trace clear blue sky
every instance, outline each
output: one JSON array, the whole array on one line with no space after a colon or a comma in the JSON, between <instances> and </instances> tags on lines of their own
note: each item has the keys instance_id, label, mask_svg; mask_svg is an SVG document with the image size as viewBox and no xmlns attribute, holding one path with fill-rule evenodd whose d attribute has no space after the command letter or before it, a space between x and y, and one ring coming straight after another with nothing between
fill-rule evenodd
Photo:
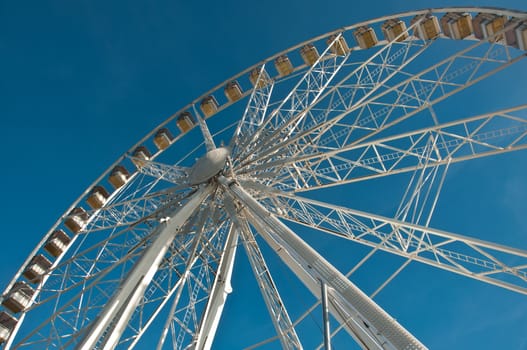
<instances>
[{"instance_id":1,"label":"clear blue sky","mask_svg":"<svg viewBox=\"0 0 527 350\"><path fill-rule=\"evenodd\" d=\"M527 11L525 1L511 0L468 2L418 0L400 1L277 1L135 1L18 1L0 0L0 146L2 150L0 218L2 225L0 231L0 286L2 290L41 237L71 203L120 155L157 124L208 89L260 60L309 38L358 21L412 9L465 5L497 6ZM414 264L379 296L379 302L432 349L474 348L481 349L527 349L527 297ZM527 249L527 228L524 222L527 192L524 173L526 162L514 163L504 157L490 169L481 162L463 169L464 180L446 190L445 198L459 198L452 204L443 202L434 220L442 228L466 234L487 229L485 238ZM255 292L254 287L244 285L249 268L243 259L243 265L235 269L234 295ZM237 326L233 325L222 328L217 348L232 348L231 338L239 334ZM229 304L227 319L245 318L236 313L247 309L247 304ZM481 101L479 106L459 106L467 116L478 113L481 105L494 105L493 101ZM511 96L496 96L496 108L525 103L525 99L503 104ZM526 92L525 84L510 77L499 83L516 84L523 97ZM484 197L480 202L473 202L472 194ZM327 248L336 241L330 239Z\"/></svg>"}]
</instances>

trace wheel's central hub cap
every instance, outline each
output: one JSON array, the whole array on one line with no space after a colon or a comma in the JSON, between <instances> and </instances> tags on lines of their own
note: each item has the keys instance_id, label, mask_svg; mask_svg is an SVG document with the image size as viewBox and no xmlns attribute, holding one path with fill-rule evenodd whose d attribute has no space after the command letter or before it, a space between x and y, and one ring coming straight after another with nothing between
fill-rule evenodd
<instances>
[{"instance_id":1,"label":"wheel's central hub cap","mask_svg":"<svg viewBox=\"0 0 527 350\"><path fill-rule=\"evenodd\" d=\"M189 179L189 183L192 185L196 185L207 181L219 173L224 167L226 163L227 158L231 150L227 147L221 147L209 151L203 156L196 161L190 172Z\"/></svg>"}]
</instances>

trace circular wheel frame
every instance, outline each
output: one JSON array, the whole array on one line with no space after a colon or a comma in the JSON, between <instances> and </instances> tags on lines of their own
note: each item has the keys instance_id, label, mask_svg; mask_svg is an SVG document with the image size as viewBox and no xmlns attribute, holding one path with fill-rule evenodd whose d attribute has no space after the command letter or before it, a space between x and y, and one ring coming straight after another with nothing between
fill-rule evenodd
<instances>
[{"instance_id":1,"label":"circular wheel frame","mask_svg":"<svg viewBox=\"0 0 527 350\"><path fill-rule=\"evenodd\" d=\"M484 83L525 57L527 41L527 13L499 9L451 8L409 12L355 24L306 41L248 68L197 98L151 131L121 157L89 187L44 236L0 297L0 340L6 348L131 348L153 343L170 348L210 348L219 323L254 318L253 323L239 326L249 347L270 346L317 348L325 340L349 347L350 338L368 348L387 343L388 348L425 347L376 303L394 311L399 299L382 297L384 288L395 283L410 284L412 277L404 274L411 262L423 277L438 270L454 273L453 285L477 282L527 295L527 251L495 243L490 233L460 235L454 225L433 225L432 212L442 217L440 193L452 199L442 186L459 178L458 170L473 171L467 164L486 164L487 157L500 155L498 164L511 164L527 144L527 104L473 116L457 106L475 103L480 90L497 88ZM253 308L269 311L261 321L256 310L249 316L225 303L233 288L242 282L240 298ZM423 317L422 309L430 299L414 296L414 301L399 302ZM252 270L256 283L238 280L238 274ZM234 262L242 260L242 266L233 270ZM234 253L244 250L247 260ZM252 297L261 292L259 303Z\"/></svg>"}]
</instances>

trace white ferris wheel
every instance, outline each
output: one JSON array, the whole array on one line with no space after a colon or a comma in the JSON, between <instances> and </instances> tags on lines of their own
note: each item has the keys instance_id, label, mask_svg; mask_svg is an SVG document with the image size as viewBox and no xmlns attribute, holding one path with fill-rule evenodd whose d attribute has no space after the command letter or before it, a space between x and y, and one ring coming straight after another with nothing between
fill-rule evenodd
<instances>
[{"instance_id":1,"label":"white ferris wheel","mask_svg":"<svg viewBox=\"0 0 527 350\"><path fill-rule=\"evenodd\" d=\"M454 233L436 228L431 223L448 172L471 160L483 162L512 151L519 158L527 144L527 104L477 115L463 115L466 109L440 106L460 103L477 104L470 92L485 86L486 79L515 64L522 66L527 47L527 13L491 8L450 8L408 12L355 24L299 44L254 65L192 101L145 136L110 167L70 207L42 239L6 287L0 298L0 348L9 349L207 349L213 347L229 295L236 286L230 284L234 266L244 254L260 293L249 296L266 306L265 321L273 335L263 332L259 342L247 343L247 348L330 348L335 341L365 349L425 349L423 343L375 301L375 297L410 264L421 264L514 292L527 295L527 250L498 244L474 235ZM385 264L389 260L389 273L379 273L368 293L353 278L360 271ZM354 196L374 196L384 204L376 210L355 210ZM336 267L332 254L346 254L350 246L360 247L360 254L350 255L348 268ZM241 322L251 322L259 316L248 311ZM331 246L315 247L314 242L332 241Z\"/></svg>"}]
</instances>

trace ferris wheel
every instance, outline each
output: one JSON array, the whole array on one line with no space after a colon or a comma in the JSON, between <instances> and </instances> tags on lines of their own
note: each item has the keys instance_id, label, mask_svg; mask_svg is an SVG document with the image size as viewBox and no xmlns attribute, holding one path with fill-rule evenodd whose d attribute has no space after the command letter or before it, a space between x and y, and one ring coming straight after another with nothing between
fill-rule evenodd
<instances>
[{"instance_id":1,"label":"ferris wheel","mask_svg":"<svg viewBox=\"0 0 527 350\"><path fill-rule=\"evenodd\" d=\"M480 8L448 8L408 12L367 21L318 36L275 55L238 74L197 98L151 131L104 172L57 221L32 252L0 296L0 349L98 349L131 348L210 349L226 316L224 310L230 298L258 299L268 312L261 324L268 324L256 341L248 340L246 348L330 348L335 341L365 349L425 349L427 345L376 302L376 296L411 264L423 264L435 271L445 271L521 294L527 294L527 250L495 243L474 235L454 233L431 225L448 174L467 162L492 159L527 148L527 103L476 115L466 114L488 79L507 70L508 66L521 65L527 49L527 13L502 9ZM236 285L231 284L235 263L247 264L259 295L235 295ZM354 278L365 269L376 275L367 289ZM377 208L357 210L359 199L374 196ZM248 310L237 321L250 323L260 316Z\"/></svg>"}]
</instances>

